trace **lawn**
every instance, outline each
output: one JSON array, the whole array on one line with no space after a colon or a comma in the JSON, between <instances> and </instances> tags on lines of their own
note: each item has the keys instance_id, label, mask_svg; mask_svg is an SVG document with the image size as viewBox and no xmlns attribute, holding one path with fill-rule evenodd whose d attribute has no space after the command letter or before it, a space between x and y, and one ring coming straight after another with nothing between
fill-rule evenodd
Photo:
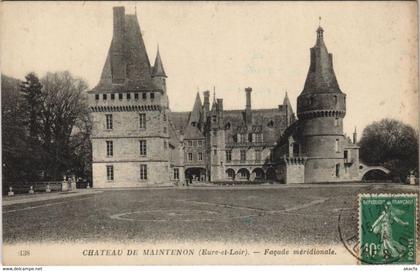
<instances>
[{"instance_id":1,"label":"lawn","mask_svg":"<svg viewBox=\"0 0 420 271\"><path fill-rule=\"evenodd\" d=\"M401 192L418 192L414 187L389 185L315 185L311 186L282 186L211 188L189 188L126 190L106 190L102 193L46 201L12 205L3 207L3 239L6 244L21 241L76 241L81 242L104 241L166 241L170 240L185 241L228 241L247 242L258 241L283 242L327 243L331 244L340 242L338 231L338 217L340 213L345 214L341 224L342 230L352 232L356 231L357 197L358 193Z\"/></svg>"}]
</instances>

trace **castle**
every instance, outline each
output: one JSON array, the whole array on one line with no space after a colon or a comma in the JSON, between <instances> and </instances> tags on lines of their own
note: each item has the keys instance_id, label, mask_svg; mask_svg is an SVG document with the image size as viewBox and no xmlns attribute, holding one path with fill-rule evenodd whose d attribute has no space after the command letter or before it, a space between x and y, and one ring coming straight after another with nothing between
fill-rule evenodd
<instances>
[{"instance_id":1,"label":"castle","mask_svg":"<svg viewBox=\"0 0 420 271\"><path fill-rule=\"evenodd\" d=\"M166 83L167 76L158 50L153 66L150 64L136 15L126 15L123 7L113 7L113 38L98 85L90 91L88 96L93 124L91 137L92 151L93 186L97 188L151 186L176 184L188 182L267 182L296 183L337 182L361 180L368 167L359 162L359 149L355 132L352 140L343 134L343 122L346 112L346 95L340 90L333 68L332 56L325 46L322 27L317 28L316 45L311 48L310 65L304 88L297 100L297 119L286 92L282 105L272 109L253 109L251 100L252 88L245 88L246 101L245 110L223 110L223 99L210 96L210 91L204 91L203 103L198 92L191 112L174 112L170 111Z\"/></svg>"}]
</instances>

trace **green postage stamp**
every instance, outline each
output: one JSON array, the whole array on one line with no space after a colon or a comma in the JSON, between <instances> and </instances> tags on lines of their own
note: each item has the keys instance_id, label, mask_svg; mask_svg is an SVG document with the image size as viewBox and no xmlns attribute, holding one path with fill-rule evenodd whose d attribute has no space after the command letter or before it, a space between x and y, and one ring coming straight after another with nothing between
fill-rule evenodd
<instances>
[{"instance_id":1,"label":"green postage stamp","mask_svg":"<svg viewBox=\"0 0 420 271\"><path fill-rule=\"evenodd\" d=\"M359 197L359 225L360 255L359 260L364 264L415 264L416 260L417 203L417 194L361 194Z\"/></svg>"}]
</instances>

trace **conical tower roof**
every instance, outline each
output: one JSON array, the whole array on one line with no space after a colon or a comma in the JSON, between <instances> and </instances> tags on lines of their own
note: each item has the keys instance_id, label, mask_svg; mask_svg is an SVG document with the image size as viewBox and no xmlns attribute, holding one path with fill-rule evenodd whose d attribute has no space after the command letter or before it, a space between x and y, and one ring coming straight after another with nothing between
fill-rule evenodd
<instances>
[{"instance_id":1,"label":"conical tower roof","mask_svg":"<svg viewBox=\"0 0 420 271\"><path fill-rule=\"evenodd\" d=\"M155 60L154 66L153 67L152 76L154 77L158 76L159 77L167 77L167 76L164 69L160 55L159 48L158 46L157 54Z\"/></svg>"},{"instance_id":2,"label":"conical tower roof","mask_svg":"<svg viewBox=\"0 0 420 271\"><path fill-rule=\"evenodd\" d=\"M289 105L287 106L291 107L291 105L288 95L287 91L286 90L285 96L283 101L283 105Z\"/></svg>"},{"instance_id":3,"label":"conical tower roof","mask_svg":"<svg viewBox=\"0 0 420 271\"><path fill-rule=\"evenodd\" d=\"M189 119L189 124L194 123L192 122L199 123L200 121L201 114L202 108L202 104L199 93L197 92L195 101L192 112L191 113Z\"/></svg>"},{"instance_id":4,"label":"conical tower roof","mask_svg":"<svg viewBox=\"0 0 420 271\"><path fill-rule=\"evenodd\" d=\"M317 38L315 46L310 49L311 59L310 65L306 80L302 94L319 93L341 93L333 68L333 63L332 54L328 53L328 51L325 45L323 37L324 31L320 25L317 30Z\"/></svg>"},{"instance_id":5,"label":"conical tower roof","mask_svg":"<svg viewBox=\"0 0 420 271\"><path fill-rule=\"evenodd\" d=\"M99 83L91 92L98 92L102 93L111 92L122 92L127 91L134 92L151 91L159 89L153 84L152 77L152 70L136 15L126 15L123 7L114 7L114 13L113 36L111 44L101 76Z\"/></svg>"}]
</instances>

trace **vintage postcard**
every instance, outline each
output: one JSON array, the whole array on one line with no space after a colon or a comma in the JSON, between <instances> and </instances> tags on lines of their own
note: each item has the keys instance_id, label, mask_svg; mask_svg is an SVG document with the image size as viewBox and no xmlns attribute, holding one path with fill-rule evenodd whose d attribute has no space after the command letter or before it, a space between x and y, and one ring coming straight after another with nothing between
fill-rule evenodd
<instances>
[{"instance_id":1,"label":"vintage postcard","mask_svg":"<svg viewBox=\"0 0 420 271\"><path fill-rule=\"evenodd\" d=\"M415 1L363 2L85 2L1 2L0 7L2 170L2 260L4 265L310 265L420 264L419 215L418 9Z\"/></svg>"}]
</instances>

